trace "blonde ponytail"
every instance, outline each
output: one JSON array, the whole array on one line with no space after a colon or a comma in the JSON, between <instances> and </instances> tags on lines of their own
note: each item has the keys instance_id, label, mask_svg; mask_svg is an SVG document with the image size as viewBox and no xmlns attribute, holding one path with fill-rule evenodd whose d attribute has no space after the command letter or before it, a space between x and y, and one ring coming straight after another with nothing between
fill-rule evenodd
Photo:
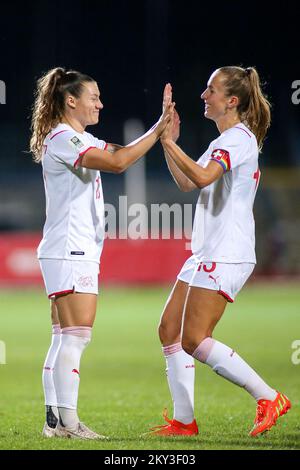
<instances>
[{"instance_id":1,"label":"blonde ponytail","mask_svg":"<svg viewBox=\"0 0 300 470\"><path fill-rule=\"evenodd\" d=\"M225 87L227 96L237 96L239 99L239 103L237 109L239 115L242 122L244 122L255 135L258 143L258 147L261 152L267 131L270 126L271 120L270 103L262 91L259 75L254 67L249 67L245 69L241 67L233 66L224 66L217 70L224 75L224 79L223 83Z\"/></svg>"},{"instance_id":2,"label":"blonde ponytail","mask_svg":"<svg viewBox=\"0 0 300 470\"><path fill-rule=\"evenodd\" d=\"M270 104L267 98L263 94L261 88L260 79L258 74L255 68L251 67L246 70L250 84L250 89L249 104L248 108L244 113L244 120L248 123L250 128L257 138L259 150L263 149L262 148L264 139L271 122Z\"/></svg>"}]
</instances>

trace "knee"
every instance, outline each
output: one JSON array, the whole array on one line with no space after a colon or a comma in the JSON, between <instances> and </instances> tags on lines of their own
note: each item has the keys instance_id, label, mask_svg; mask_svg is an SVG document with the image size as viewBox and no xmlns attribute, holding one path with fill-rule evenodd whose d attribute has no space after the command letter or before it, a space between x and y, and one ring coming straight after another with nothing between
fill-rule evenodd
<instances>
[{"instance_id":1,"label":"knee","mask_svg":"<svg viewBox=\"0 0 300 470\"><path fill-rule=\"evenodd\" d=\"M191 340L187 338L182 338L182 347L185 352L190 355L192 355L197 346L195 346L195 343Z\"/></svg>"},{"instance_id":2,"label":"knee","mask_svg":"<svg viewBox=\"0 0 300 470\"><path fill-rule=\"evenodd\" d=\"M192 356L194 352L197 348L207 336L207 335L204 334L200 336L194 337L183 334L182 339L182 347L184 351L188 354Z\"/></svg>"},{"instance_id":3,"label":"knee","mask_svg":"<svg viewBox=\"0 0 300 470\"><path fill-rule=\"evenodd\" d=\"M163 321L162 320L158 326L158 335L160 340L163 345L166 340L167 340L168 336L168 326L166 322Z\"/></svg>"},{"instance_id":4,"label":"knee","mask_svg":"<svg viewBox=\"0 0 300 470\"><path fill-rule=\"evenodd\" d=\"M174 344L180 341L180 331L176 331L178 330L173 325L166 321L161 321L158 327L158 335L161 342L161 344Z\"/></svg>"},{"instance_id":5,"label":"knee","mask_svg":"<svg viewBox=\"0 0 300 470\"><path fill-rule=\"evenodd\" d=\"M74 326L72 327L68 327L62 328L61 333L62 331L62 337L61 341L67 345L72 345L72 347L77 347L81 350L85 349L91 341L92 333L92 328L84 326Z\"/></svg>"}]
</instances>

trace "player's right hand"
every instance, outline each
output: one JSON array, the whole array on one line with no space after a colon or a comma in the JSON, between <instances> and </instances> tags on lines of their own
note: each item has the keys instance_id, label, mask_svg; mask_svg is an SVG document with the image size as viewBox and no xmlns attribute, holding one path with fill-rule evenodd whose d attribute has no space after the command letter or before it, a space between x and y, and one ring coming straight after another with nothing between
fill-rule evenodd
<instances>
[{"instance_id":1,"label":"player's right hand","mask_svg":"<svg viewBox=\"0 0 300 470\"><path fill-rule=\"evenodd\" d=\"M174 111L175 103L170 102L169 104L166 104L164 111L156 125L154 130L158 137L161 137L162 134L167 127L168 129L172 128L173 124Z\"/></svg>"},{"instance_id":2,"label":"player's right hand","mask_svg":"<svg viewBox=\"0 0 300 470\"><path fill-rule=\"evenodd\" d=\"M178 113L174 107L173 125L172 126L171 133L171 137L174 142L175 142L178 140L180 133L180 118Z\"/></svg>"}]
</instances>

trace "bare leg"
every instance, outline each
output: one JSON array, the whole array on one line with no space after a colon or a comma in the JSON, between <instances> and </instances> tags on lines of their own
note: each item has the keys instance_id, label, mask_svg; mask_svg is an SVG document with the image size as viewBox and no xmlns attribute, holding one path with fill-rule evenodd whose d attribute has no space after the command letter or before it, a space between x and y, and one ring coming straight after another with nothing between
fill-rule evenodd
<instances>
[{"instance_id":1,"label":"bare leg","mask_svg":"<svg viewBox=\"0 0 300 470\"><path fill-rule=\"evenodd\" d=\"M197 287L190 287L187 294L187 301L185 307L183 323L183 327L182 344L184 349L188 354L192 354L199 344L207 337L212 336L213 330L224 313L227 303L226 299L216 291Z\"/></svg>"},{"instance_id":2,"label":"bare leg","mask_svg":"<svg viewBox=\"0 0 300 470\"><path fill-rule=\"evenodd\" d=\"M76 326L83 326L92 327L95 319L97 304L97 295L93 294L79 293L70 293L68 294L59 296L55 300L55 304L57 308L57 311L61 328Z\"/></svg>"},{"instance_id":3,"label":"bare leg","mask_svg":"<svg viewBox=\"0 0 300 470\"><path fill-rule=\"evenodd\" d=\"M160 321L159 328L159 337L162 344L164 346L172 345L181 341L181 330L184 307L188 290L188 284L182 281L177 280L172 290L164 308Z\"/></svg>"},{"instance_id":4,"label":"bare leg","mask_svg":"<svg viewBox=\"0 0 300 470\"><path fill-rule=\"evenodd\" d=\"M51 319L52 325L59 325L59 318L57 308L54 300L50 300Z\"/></svg>"},{"instance_id":5,"label":"bare leg","mask_svg":"<svg viewBox=\"0 0 300 470\"><path fill-rule=\"evenodd\" d=\"M185 351L193 356L201 362L205 363L211 367L215 372L233 383L244 388L257 400L262 398L272 400L276 398L276 391L267 385L258 375L234 350L223 344L211 338L214 329L224 312L226 305L226 300L217 291L196 287L191 287L188 293L184 316L182 344Z\"/></svg>"}]
</instances>

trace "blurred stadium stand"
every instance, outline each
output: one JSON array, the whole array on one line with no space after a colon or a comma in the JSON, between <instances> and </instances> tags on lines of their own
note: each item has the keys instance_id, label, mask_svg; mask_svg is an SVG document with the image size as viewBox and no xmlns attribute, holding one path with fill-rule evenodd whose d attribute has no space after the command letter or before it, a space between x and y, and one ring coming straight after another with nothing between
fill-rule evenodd
<instances>
[{"instance_id":1,"label":"blurred stadium stand","mask_svg":"<svg viewBox=\"0 0 300 470\"><path fill-rule=\"evenodd\" d=\"M292 276L300 274L300 207L299 203L300 189L300 168L264 168L255 202L256 242L258 263L255 276ZM45 203L44 191L41 174L34 176L13 178L8 182L1 182L0 193L0 255L1 259L0 284L5 285L12 283L23 284L42 283L36 256L36 248L41 237L41 230L45 217L44 209ZM118 240L106 239L101 268L101 277L104 282L125 283L151 283L172 282L185 258L190 254L188 239L175 239L172 235L170 240L126 240ZM197 191L189 193L181 193L170 178L162 175L158 177L148 177L147 182L147 206L149 215L151 204L180 204L182 208L186 204L191 204L194 209L197 198ZM105 202L118 208L118 196L124 194L124 177L104 174L103 179ZM176 227L175 219L171 216L171 234L177 233L182 227Z\"/></svg>"}]
</instances>

